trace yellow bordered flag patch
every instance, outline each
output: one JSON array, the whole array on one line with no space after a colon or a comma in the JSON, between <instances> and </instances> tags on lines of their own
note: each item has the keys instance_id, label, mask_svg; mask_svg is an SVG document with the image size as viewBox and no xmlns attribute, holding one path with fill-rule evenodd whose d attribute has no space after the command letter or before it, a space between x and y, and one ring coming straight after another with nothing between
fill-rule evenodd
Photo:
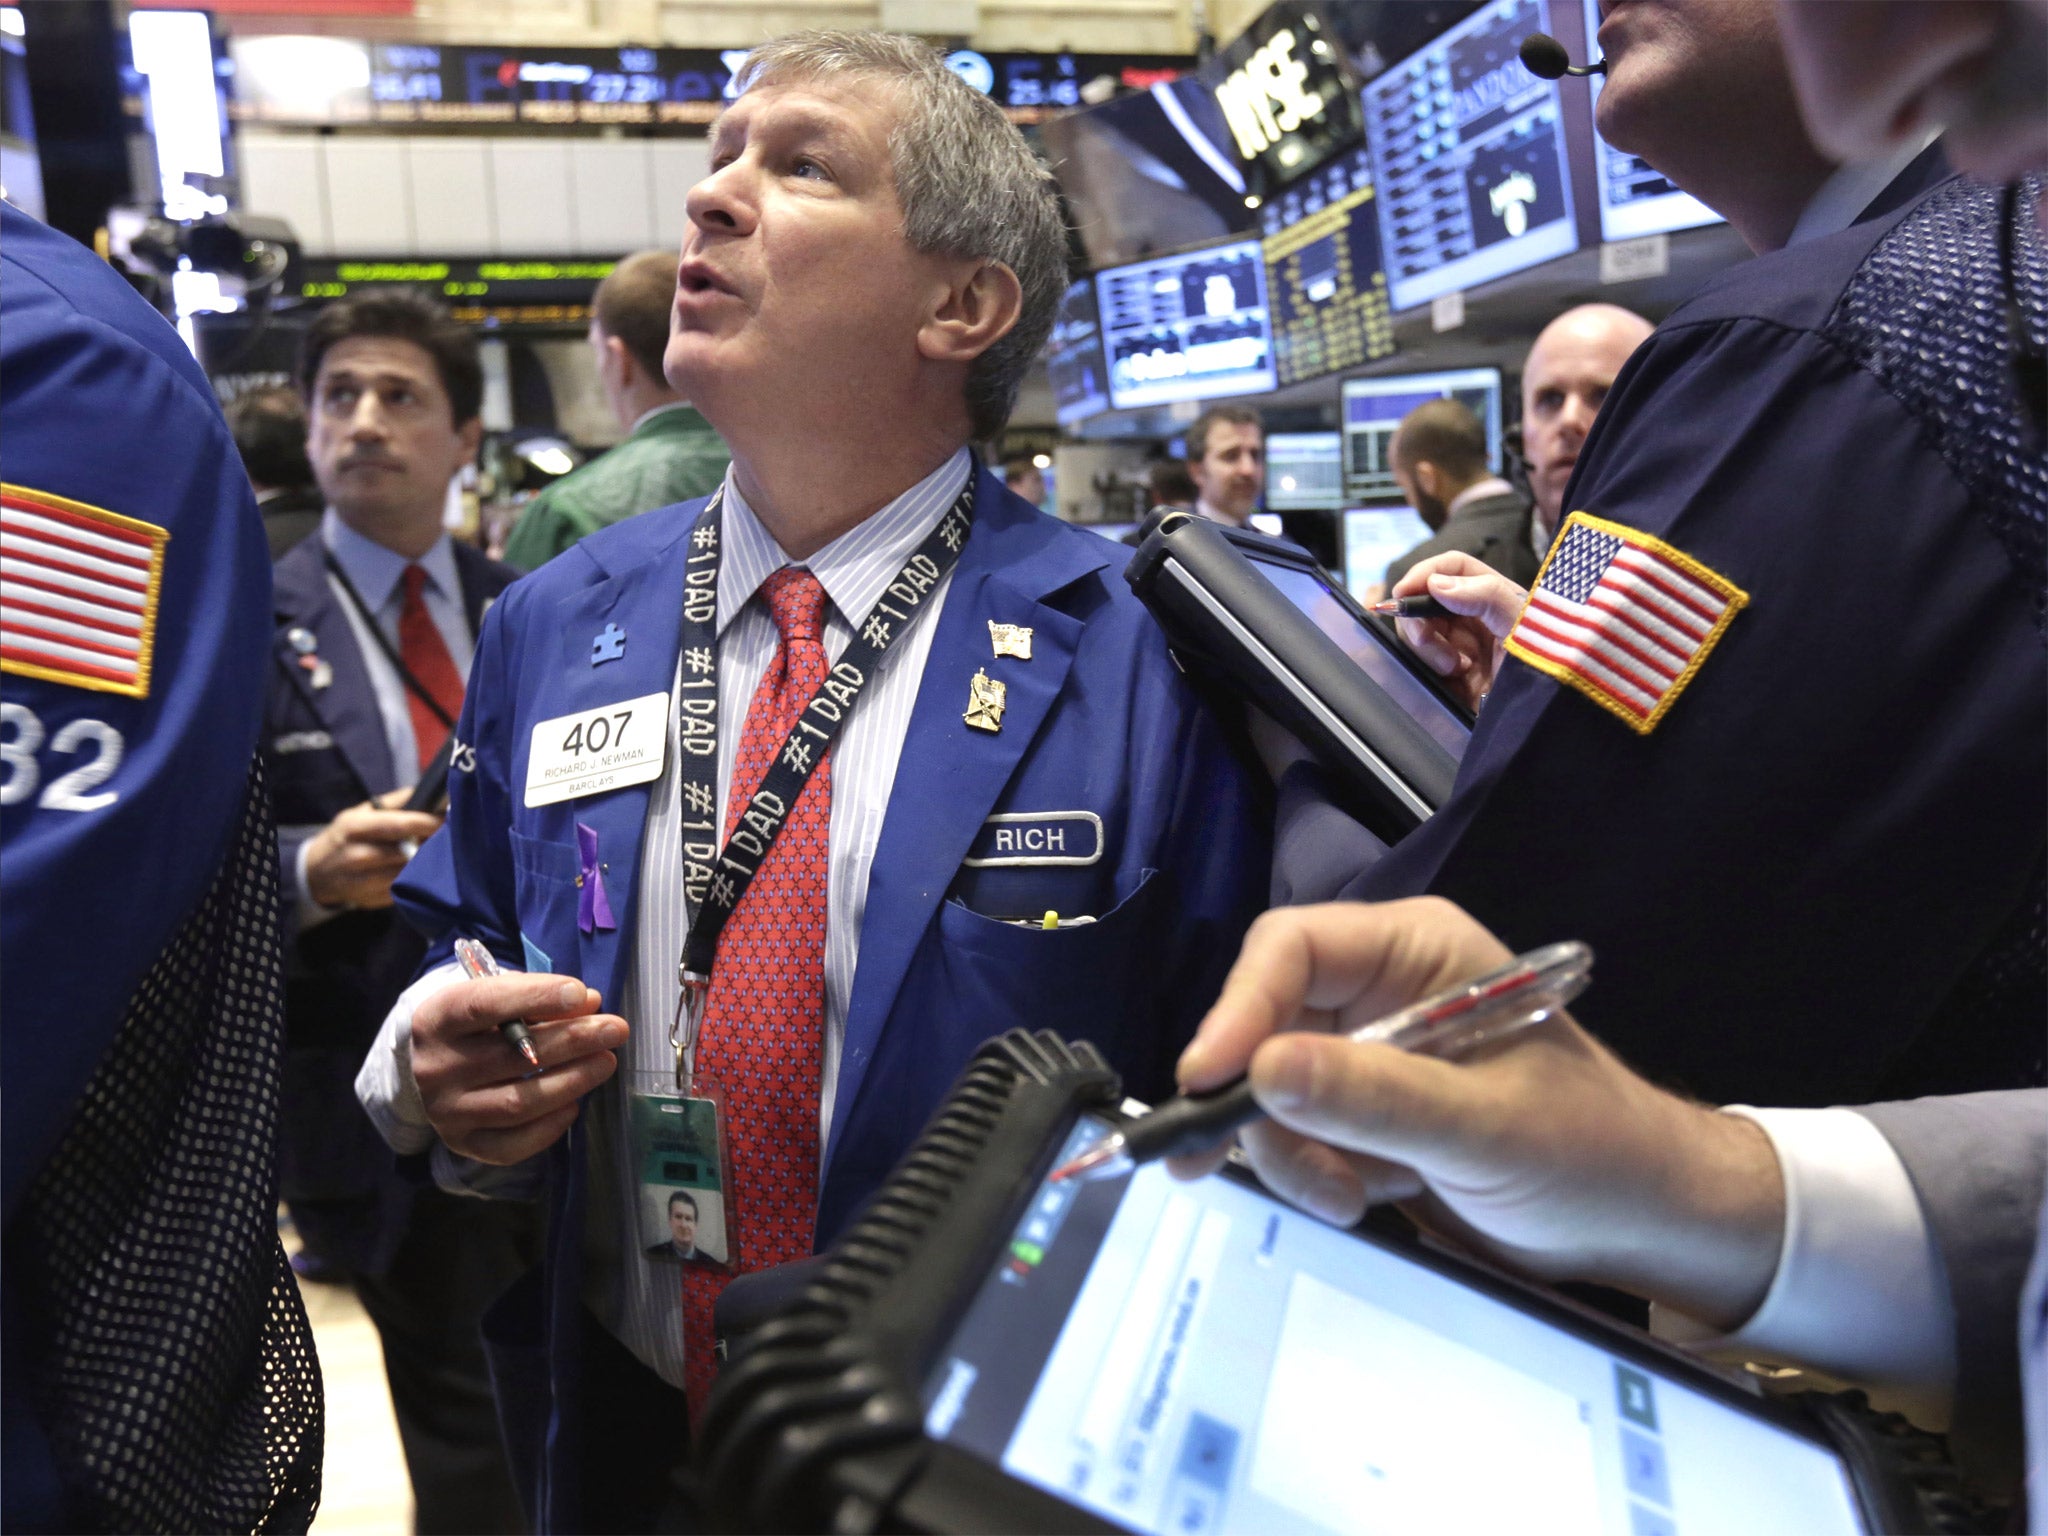
<instances>
[{"instance_id":1,"label":"yellow bordered flag patch","mask_svg":"<svg viewBox=\"0 0 2048 1536\"><path fill-rule=\"evenodd\" d=\"M0 670L83 688L144 698L148 693L168 529L56 495L11 484L0 485Z\"/></svg>"},{"instance_id":2,"label":"yellow bordered flag patch","mask_svg":"<svg viewBox=\"0 0 2048 1536\"><path fill-rule=\"evenodd\" d=\"M1524 607L1505 643L1511 654L1588 696L1641 734L1648 734L1687 686L1738 611L1749 602L1748 594L1709 568L1656 537L1579 511L1571 513L1549 552Z\"/></svg>"}]
</instances>

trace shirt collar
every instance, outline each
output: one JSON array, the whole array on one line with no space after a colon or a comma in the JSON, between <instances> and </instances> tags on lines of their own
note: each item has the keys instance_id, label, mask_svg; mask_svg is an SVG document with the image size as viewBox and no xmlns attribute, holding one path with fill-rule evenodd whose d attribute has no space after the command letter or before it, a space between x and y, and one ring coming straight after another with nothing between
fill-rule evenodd
<instances>
[{"instance_id":1,"label":"shirt collar","mask_svg":"<svg viewBox=\"0 0 2048 1536\"><path fill-rule=\"evenodd\" d=\"M1483 499L1513 494L1513 487L1506 481L1496 476L1488 476L1470 486L1453 498L1447 506L1447 517L1457 515L1464 507Z\"/></svg>"},{"instance_id":2,"label":"shirt collar","mask_svg":"<svg viewBox=\"0 0 2048 1536\"><path fill-rule=\"evenodd\" d=\"M793 563L759 521L737 486L736 472L729 467L724 485L725 552L719 582L716 627L720 636L769 575L786 565L798 564L815 574L840 615L850 624L858 624L949 509L968 479L971 457L964 446L937 469L804 561Z\"/></svg>"},{"instance_id":3,"label":"shirt collar","mask_svg":"<svg viewBox=\"0 0 2048 1536\"><path fill-rule=\"evenodd\" d=\"M410 561L346 525L331 506L324 511L320 534L331 555L373 613L382 611L393 596ZM459 601L459 578L449 536L443 531L429 551L417 561L427 572L429 587L449 599Z\"/></svg>"},{"instance_id":4,"label":"shirt collar","mask_svg":"<svg viewBox=\"0 0 2048 1536\"><path fill-rule=\"evenodd\" d=\"M1934 127L1877 159L1841 164L1819 188L1800 215L1786 243L1790 247L1839 232L1853 225L1861 214L1939 135L1939 127Z\"/></svg>"},{"instance_id":5,"label":"shirt collar","mask_svg":"<svg viewBox=\"0 0 2048 1536\"><path fill-rule=\"evenodd\" d=\"M628 430L628 436L638 431L643 426L662 414L690 408L687 401L670 401L658 405L641 414L631 425Z\"/></svg>"},{"instance_id":6,"label":"shirt collar","mask_svg":"<svg viewBox=\"0 0 2048 1536\"><path fill-rule=\"evenodd\" d=\"M1247 526L1249 521L1249 513L1244 517L1234 517L1209 503L1204 499L1198 497L1194 509L1197 515L1226 527L1243 528Z\"/></svg>"}]
</instances>

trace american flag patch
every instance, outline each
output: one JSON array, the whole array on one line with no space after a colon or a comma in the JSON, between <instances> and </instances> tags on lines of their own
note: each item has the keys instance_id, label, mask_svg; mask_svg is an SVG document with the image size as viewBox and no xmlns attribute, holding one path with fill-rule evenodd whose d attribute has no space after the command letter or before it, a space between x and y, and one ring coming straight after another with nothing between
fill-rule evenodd
<instances>
[{"instance_id":1,"label":"american flag patch","mask_svg":"<svg viewBox=\"0 0 2048 1536\"><path fill-rule=\"evenodd\" d=\"M1566 521L1505 644L1509 652L1583 693L1643 734L1649 733L1690 681L1748 595L1721 576L1655 537L1576 511Z\"/></svg>"},{"instance_id":2,"label":"american flag patch","mask_svg":"<svg viewBox=\"0 0 2048 1536\"><path fill-rule=\"evenodd\" d=\"M0 487L0 670L95 690L146 698L149 690L154 636L167 530L75 501L9 484Z\"/></svg>"}]
</instances>

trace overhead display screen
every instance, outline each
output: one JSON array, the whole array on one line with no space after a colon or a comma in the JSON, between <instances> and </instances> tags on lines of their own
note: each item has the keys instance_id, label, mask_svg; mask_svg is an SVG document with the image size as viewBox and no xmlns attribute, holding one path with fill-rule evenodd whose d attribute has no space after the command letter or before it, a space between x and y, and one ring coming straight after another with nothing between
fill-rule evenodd
<instances>
[{"instance_id":1,"label":"overhead display screen","mask_svg":"<svg viewBox=\"0 0 2048 1536\"><path fill-rule=\"evenodd\" d=\"M1516 53L1524 36L1549 29L1547 0L1497 0L1362 87L1378 195L1378 222L1392 308L1398 312L1572 252L1578 245L1557 82L1540 81L1521 64Z\"/></svg>"},{"instance_id":2,"label":"overhead display screen","mask_svg":"<svg viewBox=\"0 0 2048 1536\"><path fill-rule=\"evenodd\" d=\"M1342 156L1273 199L1261 212L1278 381L1281 386L1359 366L1393 353L1395 342L1374 203L1374 186L1369 153L1363 148Z\"/></svg>"},{"instance_id":3,"label":"overhead display screen","mask_svg":"<svg viewBox=\"0 0 2048 1536\"><path fill-rule=\"evenodd\" d=\"M1261 185L1279 187L1314 169L1335 152L1362 138L1362 124L1340 45L1331 39L1318 5L1309 0L1278 0L1203 72L1204 78L1215 78L1214 95L1240 160L1262 172Z\"/></svg>"},{"instance_id":4,"label":"overhead display screen","mask_svg":"<svg viewBox=\"0 0 2048 1536\"><path fill-rule=\"evenodd\" d=\"M1596 127L1594 140L1602 241L1610 242L1692 228L1720 221L1720 215L1680 189L1640 158L1618 149L1599 136ZM1599 0L1584 0L1587 38L1594 38L1601 23ZM1597 125L1597 101L1605 76L1587 77Z\"/></svg>"},{"instance_id":5,"label":"overhead display screen","mask_svg":"<svg viewBox=\"0 0 2048 1536\"><path fill-rule=\"evenodd\" d=\"M1489 463L1497 472L1501 465L1502 417L1502 383L1499 369L1486 367L1421 374L1392 375L1344 381L1340 397L1347 501L1354 503L1399 498L1402 494L1391 470L1390 445L1401 420L1417 407L1431 400L1449 398L1461 401L1471 409L1485 430Z\"/></svg>"},{"instance_id":6,"label":"overhead display screen","mask_svg":"<svg viewBox=\"0 0 2048 1536\"><path fill-rule=\"evenodd\" d=\"M1095 278L1112 405L1121 409L1266 392L1276 386L1264 259L1259 241L1246 240L1101 271Z\"/></svg>"},{"instance_id":7,"label":"overhead display screen","mask_svg":"<svg viewBox=\"0 0 2048 1536\"><path fill-rule=\"evenodd\" d=\"M1273 511L1334 510L1343 507L1342 440L1338 432L1272 433L1266 436L1266 506Z\"/></svg>"},{"instance_id":8,"label":"overhead display screen","mask_svg":"<svg viewBox=\"0 0 2048 1536\"><path fill-rule=\"evenodd\" d=\"M1057 312L1046 355L1049 378L1055 398L1057 422L1062 428L1069 427L1110 408L1107 386L1107 373L1093 281L1084 279L1070 286Z\"/></svg>"}]
</instances>

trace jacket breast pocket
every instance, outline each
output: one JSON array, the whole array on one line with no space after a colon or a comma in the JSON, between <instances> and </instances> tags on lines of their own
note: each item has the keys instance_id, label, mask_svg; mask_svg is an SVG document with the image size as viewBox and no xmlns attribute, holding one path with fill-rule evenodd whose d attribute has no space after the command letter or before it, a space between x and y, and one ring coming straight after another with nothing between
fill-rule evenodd
<instances>
[{"instance_id":1,"label":"jacket breast pocket","mask_svg":"<svg viewBox=\"0 0 2048 1536\"><path fill-rule=\"evenodd\" d=\"M1162 1040L1158 999L1164 991L1155 967L1162 952L1162 923L1170 917L1169 879L1148 868L1124 897L1094 921L1050 930L985 916L952 899L941 906L938 970L943 1003L929 1016L964 1034L962 1060L979 1042L1014 1028L1052 1030L1068 1040L1091 1040L1125 1077L1130 1092L1157 1092L1162 1064L1170 1063L1182 1042Z\"/></svg>"},{"instance_id":2,"label":"jacket breast pocket","mask_svg":"<svg viewBox=\"0 0 2048 1536\"><path fill-rule=\"evenodd\" d=\"M559 974L578 975L577 927L579 858L575 846L525 835L515 829L510 832L517 910L521 936L547 956L548 968Z\"/></svg>"}]
</instances>

